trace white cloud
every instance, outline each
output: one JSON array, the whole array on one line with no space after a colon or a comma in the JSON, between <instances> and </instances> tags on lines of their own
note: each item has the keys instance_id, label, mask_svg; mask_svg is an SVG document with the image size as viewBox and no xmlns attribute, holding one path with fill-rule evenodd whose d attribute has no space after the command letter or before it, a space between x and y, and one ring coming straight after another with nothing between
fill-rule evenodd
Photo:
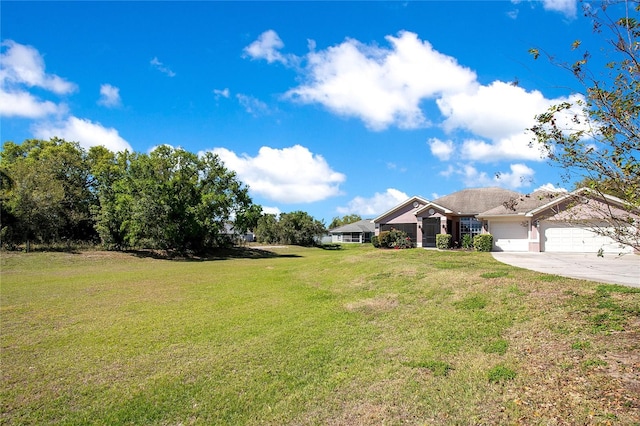
<instances>
[{"instance_id":1,"label":"white cloud","mask_svg":"<svg viewBox=\"0 0 640 426\"><path fill-rule=\"evenodd\" d=\"M154 57L150 62L150 64L154 66L156 69L170 77L175 77L176 73L159 61L157 57Z\"/></svg>"},{"instance_id":2,"label":"white cloud","mask_svg":"<svg viewBox=\"0 0 640 426\"><path fill-rule=\"evenodd\" d=\"M67 112L67 107L63 104L59 104L49 101L42 101L25 91L9 92L0 89L0 116L14 116L30 118L40 118L48 115L57 114L63 114Z\"/></svg>"},{"instance_id":3,"label":"white cloud","mask_svg":"<svg viewBox=\"0 0 640 426\"><path fill-rule=\"evenodd\" d=\"M393 188L389 188L383 193L376 192L371 198L356 197L351 200L346 207L339 207L336 209L339 214L357 214L369 217L376 216L385 212L409 198L408 194Z\"/></svg>"},{"instance_id":4,"label":"white cloud","mask_svg":"<svg viewBox=\"0 0 640 426\"><path fill-rule=\"evenodd\" d=\"M551 183L547 183L542 185L535 189L534 190L533 192L537 191L542 190L550 192L568 192L568 190L562 187L557 187L553 184Z\"/></svg>"},{"instance_id":5,"label":"white cloud","mask_svg":"<svg viewBox=\"0 0 640 426\"><path fill-rule=\"evenodd\" d=\"M216 100L220 98L220 97L229 98L230 94L230 90L227 88L223 89L214 89L213 92L215 95Z\"/></svg>"},{"instance_id":6,"label":"white cloud","mask_svg":"<svg viewBox=\"0 0 640 426\"><path fill-rule=\"evenodd\" d=\"M97 103L103 106L111 108L113 107L117 107L121 105L121 99L120 97L119 88L108 84L102 84L100 88L100 97Z\"/></svg>"},{"instance_id":7,"label":"white cloud","mask_svg":"<svg viewBox=\"0 0 640 426\"><path fill-rule=\"evenodd\" d=\"M280 215L282 213L280 209L277 207L262 206L262 210L264 214L272 214L276 216L276 217Z\"/></svg>"},{"instance_id":8,"label":"white cloud","mask_svg":"<svg viewBox=\"0 0 640 426\"><path fill-rule=\"evenodd\" d=\"M244 48L244 53L253 59L263 59L270 63L276 62L287 63L287 59L280 51L284 46L284 44L278 35L274 30L267 30L260 35L257 40L252 43L248 46Z\"/></svg>"},{"instance_id":9,"label":"white cloud","mask_svg":"<svg viewBox=\"0 0 640 426\"><path fill-rule=\"evenodd\" d=\"M535 171L524 164L519 163L510 165L510 172L502 172L497 174L494 178L495 182L501 186L505 186L512 189L523 187L530 186L534 175Z\"/></svg>"},{"instance_id":10,"label":"white cloud","mask_svg":"<svg viewBox=\"0 0 640 426\"><path fill-rule=\"evenodd\" d=\"M528 92L522 88L503 82L497 81L487 86L478 86L476 90L463 93L447 94L436 101L439 108L446 118L443 124L444 129L449 132L460 128L480 137L465 141L461 150L465 159L486 162L523 159L537 161L542 161L545 157L538 146L530 144L534 136L525 130L534 126L536 115L546 111L550 106L567 101L574 102L583 98L579 95L574 95L568 98L547 99L538 91ZM569 114L565 114L565 121L569 126L571 114L579 112L574 110Z\"/></svg>"},{"instance_id":11,"label":"white cloud","mask_svg":"<svg viewBox=\"0 0 640 426\"><path fill-rule=\"evenodd\" d=\"M286 97L305 103L319 103L338 115L360 118L371 129L382 130L390 126L405 128L418 128L429 124L420 107L421 100L437 97L444 93L465 91L475 84L475 73L459 65L454 58L439 53L426 41L421 41L414 33L403 31L397 37L386 36L391 48L366 45L356 40L348 39L341 44L322 51L309 51L304 71L306 83L287 92Z\"/></svg>"},{"instance_id":12,"label":"white cloud","mask_svg":"<svg viewBox=\"0 0 640 426\"><path fill-rule=\"evenodd\" d=\"M492 173L491 177L487 172L478 170L472 163L458 164L456 168L449 164L448 169L440 173L444 176L458 175L462 179L463 183L466 187L499 186L514 189L530 186L534 175L535 171L524 164L511 164L508 172L500 172Z\"/></svg>"},{"instance_id":13,"label":"white cloud","mask_svg":"<svg viewBox=\"0 0 640 426\"><path fill-rule=\"evenodd\" d=\"M251 157L246 154L238 155L225 148L216 148L211 151L218 155L228 169L235 171L242 182L249 186L251 191L271 200L286 203L309 203L319 201L340 194L339 184L345 181L345 176L333 170L322 156L310 152L306 147L296 145L288 148L278 149L267 147L261 147L256 157Z\"/></svg>"},{"instance_id":14,"label":"white cloud","mask_svg":"<svg viewBox=\"0 0 640 426\"><path fill-rule=\"evenodd\" d=\"M254 97L242 94L237 94L236 97L241 105L245 110L246 112L255 116L267 115L271 112L267 104Z\"/></svg>"},{"instance_id":15,"label":"white cloud","mask_svg":"<svg viewBox=\"0 0 640 426\"><path fill-rule=\"evenodd\" d=\"M544 10L546 10L559 12L563 14L568 18L575 18L577 13L577 4L576 0L542 0Z\"/></svg>"},{"instance_id":16,"label":"white cloud","mask_svg":"<svg viewBox=\"0 0 640 426\"><path fill-rule=\"evenodd\" d=\"M464 142L452 138L447 141L436 139L429 142L432 154L442 161L449 161L458 148L463 159L475 162L522 161L542 161L547 157L536 144L531 144L534 136L526 130L536 125L535 116L546 111L549 107L566 101L573 102L580 99L579 94L565 98L548 99L538 90L529 91L509 83L496 81L488 85L480 85L473 71L458 64L456 60L433 49L429 42L421 40L414 33L402 31L396 36L386 36L389 47L365 44L353 39L347 39L342 43L316 52L315 42L309 41L309 51L298 70L304 83L288 91L284 98L300 102L321 104L334 114L361 119L369 129L382 130L392 126L409 129L432 125L420 105L426 100L434 100L444 118L441 126L449 134L459 130L463 132ZM275 62L283 46L276 33L272 31L256 42L254 55Z\"/></svg>"},{"instance_id":17,"label":"white cloud","mask_svg":"<svg viewBox=\"0 0 640 426\"><path fill-rule=\"evenodd\" d=\"M40 54L34 47L17 43L12 40L6 40L0 44L1 47L6 49L4 53L0 54L0 83L12 85L16 84L42 88L59 95L71 93L77 89L75 84L67 81L57 75L45 73L45 67L44 60Z\"/></svg>"},{"instance_id":18,"label":"white cloud","mask_svg":"<svg viewBox=\"0 0 640 426\"><path fill-rule=\"evenodd\" d=\"M541 161L546 158L540 148L535 145L529 145L532 140L532 136L523 132L504 139L500 139L493 143L488 142L476 139L470 139L463 142L461 150L463 159L482 162L495 162L503 160L522 160Z\"/></svg>"},{"instance_id":19,"label":"white cloud","mask_svg":"<svg viewBox=\"0 0 640 426\"><path fill-rule=\"evenodd\" d=\"M1 116L13 116L31 118L39 118L49 115L59 115L67 113L67 106L63 104L58 104L52 101L40 99L26 89L36 87L58 95L69 94L77 89L76 85L56 75L46 73L44 60L38 51L31 46L19 44L11 40L6 40L0 44L1 51L0 56L0 111Z\"/></svg>"},{"instance_id":20,"label":"white cloud","mask_svg":"<svg viewBox=\"0 0 640 426\"><path fill-rule=\"evenodd\" d=\"M455 148L452 140L443 141L437 138L432 138L427 141L430 148L432 154L442 161L448 161L453 153Z\"/></svg>"},{"instance_id":21,"label":"white cloud","mask_svg":"<svg viewBox=\"0 0 640 426\"><path fill-rule=\"evenodd\" d=\"M478 86L476 90L471 91L447 94L437 101L438 106L443 114L447 117L443 124L445 130L449 131L459 128L465 129L481 137L495 140L508 137L514 134L522 133L525 129L533 125L535 115L545 111L553 103L548 100L538 91L528 92L522 88L503 82L497 81L487 86Z\"/></svg>"},{"instance_id":22,"label":"white cloud","mask_svg":"<svg viewBox=\"0 0 640 426\"><path fill-rule=\"evenodd\" d=\"M37 138L44 139L49 139L53 137L58 137L70 141L78 142L81 146L88 149L93 146L104 146L114 152L127 150L133 151L128 142L120 137L116 129L103 127L100 123L94 123L90 121L71 116L62 122L56 123L40 123L34 126L34 132Z\"/></svg>"}]
</instances>

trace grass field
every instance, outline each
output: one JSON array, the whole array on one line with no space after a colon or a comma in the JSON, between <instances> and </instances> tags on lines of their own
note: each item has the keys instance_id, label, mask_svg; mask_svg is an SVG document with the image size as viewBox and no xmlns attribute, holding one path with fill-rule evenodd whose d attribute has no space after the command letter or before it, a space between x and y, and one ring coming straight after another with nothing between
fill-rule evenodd
<instances>
[{"instance_id":1,"label":"grass field","mask_svg":"<svg viewBox=\"0 0 640 426\"><path fill-rule=\"evenodd\" d=\"M563 278L510 267L497 262L487 253L410 250L376 250L369 246L327 250L298 247L231 252L214 259L181 261L110 252L1 254L1 424L150 424L173 425L204 424L338 425L453 424L640 424L640 290Z\"/></svg>"}]
</instances>

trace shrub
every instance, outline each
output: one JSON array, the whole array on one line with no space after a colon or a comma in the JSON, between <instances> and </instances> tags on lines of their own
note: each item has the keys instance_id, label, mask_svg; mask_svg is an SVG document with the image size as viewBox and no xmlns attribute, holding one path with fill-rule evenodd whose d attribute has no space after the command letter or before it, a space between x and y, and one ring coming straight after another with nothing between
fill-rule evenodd
<instances>
[{"instance_id":1,"label":"shrub","mask_svg":"<svg viewBox=\"0 0 640 426\"><path fill-rule=\"evenodd\" d=\"M378 236L379 247L381 247L385 248L389 247L390 233L390 231L381 231Z\"/></svg>"},{"instance_id":2,"label":"shrub","mask_svg":"<svg viewBox=\"0 0 640 426\"><path fill-rule=\"evenodd\" d=\"M413 244L408 236L406 232L394 229L392 229L389 233L388 247L401 249L412 248Z\"/></svg>"},{"instance_id":3,"label":"shrub","mask_svg":"<svg viewBox=\"0 0 640 426\"><path fill-rule=\"evenodd\" d=\"M399 249L412 248L413 244L408 236L406 232L394 229L388 231L381 231L378 236L378 247L387 248L397 248Z\"/></svg>"},{"instance_id":4,"label":"shrub","mask_svg":"<svg viewBox=\"0 0 640 426\"><path fill-rule=\"evenodd\" d=\"M443 250L448 249L451 247L452 241L452 235L448 234L437 234L436 237L436 247Z\"/></svg>"},{"instance_id":5,"label":"shrub","mask_svg":"<svg viewBox=\"0 0 640 426\"><path fill-rule=\"evenodd\" d=\"M380 243L379 238L378 236L372 236L371 238L371 242L374 247L378 248L380 247Z\"/></svg>"},{"instance_id":6,"label":"shrub","mask_svg":"<svg viewBox=\"0 0 640 426\"><path fill-rule=\"evenodd\" d=\"M471 236L472 235L466 234L462 236L462 248L465 249L469 249L473 248L473 242Z\"/></svg>"},{"instance_id":7,"label":"shrub","mask_svg":"<svg viewBox=\"0 0 640 426\"><path fill-rule=\"evenodd\" d=\"M491 234L482 234L476 235L473 239L473 245L476 251L485 252L489 252L492 250L493 242L493 238Z\"/></svg>"}]
</instances>

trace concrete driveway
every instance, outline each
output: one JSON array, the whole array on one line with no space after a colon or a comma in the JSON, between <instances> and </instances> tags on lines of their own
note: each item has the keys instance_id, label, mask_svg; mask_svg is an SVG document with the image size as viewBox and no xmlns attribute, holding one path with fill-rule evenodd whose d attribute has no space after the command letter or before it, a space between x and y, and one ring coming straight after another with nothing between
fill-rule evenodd
<instances>
[{"instance_id":1,"label":"concrete driveway","mask_svg":"<svg viewBox=\"0 0 640 426\"><path fill-rule=\"evenodd\" d=\"M611 254L606 254L602 257L598 257L595 253L536 253L528 252L522 253L492 252L493 257L500 262L515 266L540 272L562 276L612 284L620 284L635 287L640 287L640 255L628 254L623 255Z\"/></svg>"}]
</instances>

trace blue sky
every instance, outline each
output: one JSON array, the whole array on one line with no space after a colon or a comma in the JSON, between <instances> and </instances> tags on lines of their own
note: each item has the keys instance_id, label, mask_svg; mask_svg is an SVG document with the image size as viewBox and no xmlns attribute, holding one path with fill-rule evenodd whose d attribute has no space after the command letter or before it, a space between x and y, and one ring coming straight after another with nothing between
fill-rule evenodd
<instances>
[{"instance_id":1,"label":"blue sky","mask_svg":"<svg viewBox=\"0 0 640 426\"><path fill-rule=\"evenodd\" d=\"M148 152L162 143L194 152L215 151L249 188L253 200L270 213L303 210L328 224L333 217L354 213L371 219L414 194L431 199L468 187L499 186L527 193L544 186L562 187L561 170L550 166L528 142L532 139L524 130L532 125L534 115L561 101L574 98L580 88L567 72L542 59L534 61L527 51L533 46L570 61L570 44L579 38L596 53L603 40L596 36L574 0L539 1L309 2L10 2L1 2L0 121L2 142L58 136L85 146L106 145L109 149Z\"/></svg>"}]
</instances>

